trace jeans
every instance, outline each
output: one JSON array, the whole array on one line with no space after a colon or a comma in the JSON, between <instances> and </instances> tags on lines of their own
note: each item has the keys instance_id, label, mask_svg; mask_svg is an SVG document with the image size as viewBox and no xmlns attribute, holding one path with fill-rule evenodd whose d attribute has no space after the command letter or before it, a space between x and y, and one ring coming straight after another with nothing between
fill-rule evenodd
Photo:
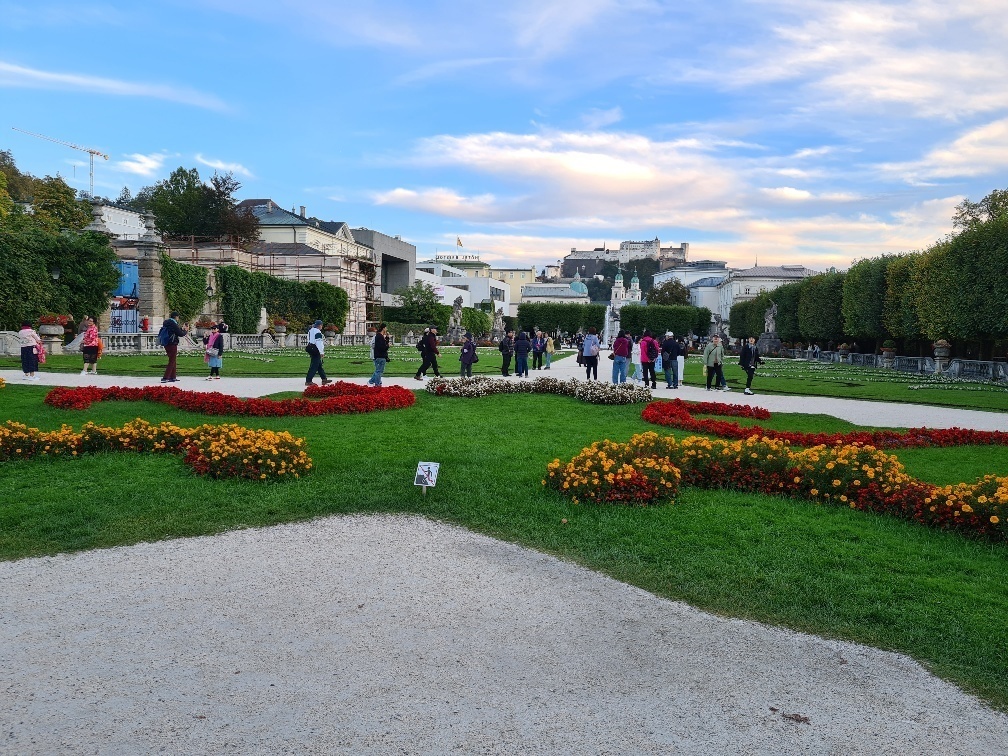
<instances>
[{"instance_id":1,"label":"jeans","mask_svg":"<svg viewBox=\"0 0 1008 756\"><path fill-rule=\"evenodd\" d=\"M545 352L545 369L549 369L552 359L553 353L549 352Z\"/></svg>"},{"instance_id":2,"label":"jeans","mask_svg":"<svg viewBox=\"0 0 1008 756\"><path fill-rule=\"evenodd\" d=\"M515 365L516 374L519 376L528 376L528 360L527 355L516 354Z\"/></svg>"},{"instance_id":3,"label":"jeans","mask_svg":"<svg viewBox=\"0 0 1008 756\"><path fill-rule=\"evenodd\" d=\"M756 369L753 365L749 367L743 367L743 369L746 373L747 377L746 386L747 389L751 389L752 382Z\"/></svg>"},{"instance_id":4,"label":"jeans","mask_svg":"<svg viewBox=\"0 0 1008 756\"><path fill-rule=\"evenodd\" d=\"M665 378L668 387L678 388L679 379L678 362L678 358L671 358L667 360L663 360L663 366Z\"/></svg>"},{"instance_id":5,"label":"jeans","mask_svg":"<svg viewBox=\"0 0 1008 756\"><path fill-rule=\"evenodd\" d=\"M376 386L381 386L381 380L387 362L387 358L375 358L374 361L375 370L372 376L368 381L368 383Z\"/></svg>"},{"instance_id":6,"label":"jeans","mask_svg":"<svg viewBox=\"0 0 1008 756\"><path fill-rule=\"evenodd\" d=\"M508 376L512 357L512 353L502 353L502 376Z\"/></svg>"},{"instance_id":7,"label":"jeans","mask_svg":"<svg viewBox=\"0 0 1008 756\"><path fill-rule=\"evenodd\" d=\"M617 355L614 358L612 368L612 384L618 384L625 383L627 379L627 357Z\"/></svg>"},{"instance_id":8,"label":"jeans","mask_svg":"<svg viewBox=\"0 0 1008 756\"><path fill-rule=\"evenodd\" d=\"M594 380L598 380L598 355L594 356L584 356L583 359L586 371L586 380L591 380L594 372Z\"/></svg>"},{"instance_id":9,"label":"jeans","mask_svg":"<svg viewBox=\"0 0 1008 756\"><path fill-rule=\"evenodd\" d=\"M312 355L309 370L306 377L306 385L313 383L313 379L317 373L324 383L327 379L323 366L323 357L320 355Z\"/></svg>"}]
</instances>

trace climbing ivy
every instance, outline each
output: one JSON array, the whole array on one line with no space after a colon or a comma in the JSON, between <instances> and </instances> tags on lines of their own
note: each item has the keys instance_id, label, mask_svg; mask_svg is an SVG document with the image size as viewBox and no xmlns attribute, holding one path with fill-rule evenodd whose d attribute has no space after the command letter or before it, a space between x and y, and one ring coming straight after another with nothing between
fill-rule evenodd
<instances>
[{"instance_id":1,"label":"climbing ivy","mask_svg":"<svg viewBox=\"0 0 1008 756\"><path fill-rule=\"evenodd\" d=\"M265 306L270 318L282 318L288 321L290 329L305 330L316 318L328 323L345 324L349 308L349 298L342 288L320 281L301 282L274 277L260 272L251 273L237 266L226 266L217 269L216 274L221 300L221 312L234 333L254 333L258 325L261 309Z\"/></svg>"},{"instance_id":2,"label":"climbing ivy","mask_svg":"<svg viewBox=\"0 0 1008 756\"><path fill-rule=\"evenodd\" d=\"M178 262L162 253L161 260L161 269L168 306L171 311L177 311L183 321L188 321L201 313L206 300L207 270L201 267Z\"/></svg>"}]
</instances>

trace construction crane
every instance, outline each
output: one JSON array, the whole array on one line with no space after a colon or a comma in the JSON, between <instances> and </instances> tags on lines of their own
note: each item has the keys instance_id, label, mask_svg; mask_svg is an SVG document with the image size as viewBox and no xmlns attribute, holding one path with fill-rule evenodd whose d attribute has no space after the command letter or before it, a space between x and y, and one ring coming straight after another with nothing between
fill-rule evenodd
<instances>
[{"instance_id":1,"label":"construction crane","mask_svg":"<svg viewBox=\"0 0 1008 756\"><path fill-rule=\"evenodd\" d=\"M76 149L89 154L90 162L90 177L89 196L94 197L94 160L95 156L99 156L106 160L110 157L99 150L84 147L58 139L24 130L16 127L12 127L13 130Z\"/></svg>"}]
</instances>

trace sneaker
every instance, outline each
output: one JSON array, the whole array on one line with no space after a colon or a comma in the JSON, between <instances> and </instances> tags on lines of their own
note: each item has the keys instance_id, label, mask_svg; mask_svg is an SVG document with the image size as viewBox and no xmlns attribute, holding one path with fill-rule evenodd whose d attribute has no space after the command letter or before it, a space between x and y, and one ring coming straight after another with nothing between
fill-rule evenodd
<instances>
[{"instance_id":1,"label":"sneaker","mask_svg":"<svg viewBox=\"0 0 1008 756\"><path fill-rule=\"evenodd\" d=\"M333 382L331 379L325 379L322 381L322 385L327 385Z\"/></svg>"},{"instance_id":2,"label":"sneaker","mask_svg":"<svg viewBox=\"0 0 1008 756\"><path fill-rule=\"evenodd\" d=\"M39 376L35 375L36 376L32 376L28 379L31 381L39 381Z\"/></svg>"},{"instance_id":3,"label":"sneaker","mask_svg":"<svg viewBox=\"0 0 1008 756\"><path fill-rule=\"evenodd\" d=\"M706 391L709 392L711 391L711 388L706 388Z\"/></svg>"},{"instance_id":4,"label":"sneaker","mask_svg":"<svg viewBox=\"0 0 1008 756\"><path fill-rule=\"evenodd\" d=\"M753 395L753 392L748 388L747 387L744 391L744 394L749 395Z\"/></svg>"},{"instance_id":5,"label":"sneaker","mask_svg":"<svg viewBox=\"0 0 1008 756\"><path fill-rule=\"evenodd\" d=\"M415 375L414 378L416 380L422 380L422 379L419 375Z\"/></svg>"},{"instance_id":6,"label":"sneaker","mask_svg":"<svg viewBox=\"0 0 1008 756\"><path fill-rule=\"evenodd\" d=\"M88 372L86 368L81 371L81 375L86 375Z\"/></svg>"},{"instance_id":7,"label":"sneaker","mask_svg":"<svg viewBox=\"0 0 1008 756\"><path fill-rule=\"evenodd\" d=\"M213 376L210 376L204 379L207 381L213 380Z\"/></svg>"},{"instance_id":8,"label":"sneaker","mask_svg":"<svg viewBox=\"0 0 1008 756\"><path fill-rule=\"evenodd\" d=\"M160 382L163 383L168 383L170 379L162 378Z\"/></svg>"},{"instance_id":9,"label":"sneaker","mask_svg":"<svg viewBox=\"0 0 1008 756\"><path fill-rule=\"evenodd\" d=\"M720 390L724 392L729 392L731 389L729 387L725 386L720 389Z\"/></svg>"}]
</instances>

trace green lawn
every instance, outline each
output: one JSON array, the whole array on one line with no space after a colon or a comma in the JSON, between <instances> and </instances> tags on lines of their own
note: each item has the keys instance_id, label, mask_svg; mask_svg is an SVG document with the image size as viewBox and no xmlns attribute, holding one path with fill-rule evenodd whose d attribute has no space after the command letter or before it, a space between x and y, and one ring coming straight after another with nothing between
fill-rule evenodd
<instances>
[{"instance_id":1,"label":"green lawn","mask_svg":"<svg viewBox=\"0 0 1008 756\"><path fill-rule=\"evenodd\" d=\"M474 400L436 398L420 391L416 407L393 412L300 419L238 419L242 425L285 429L306 438L317 467L304 480L266 485L196 478L175 458L112 453L76 460L49 460L0 464L0 557L8 559L218 532L341 513L410 512L453 523L563 557L661 595L726 615L748 618L909 653L939 674L1008 711L1008 550L876 515L763 496L685 489L674 506L646 509L576 507L539 485L548 460L572 456L590 442L605 437L624 441L637 432L657 429L640 420L640 406L590 406L567 397L510 395ZM115 425L138 416L188 425L229 420L201 417L158 404L102 403L84 411L58 411L43 405L44 387L17 385L1 390L0 420L15 419L46 429L93 420ZM1008 448L981 448L900 451L911 473L942 484L990 472L1008 475ZM843 430L851 425L828 417L776 415L767 425L805 430ZM411 482L419 459L442 463L437 486L424 496Z\"/></svg>"}]
</instances>

